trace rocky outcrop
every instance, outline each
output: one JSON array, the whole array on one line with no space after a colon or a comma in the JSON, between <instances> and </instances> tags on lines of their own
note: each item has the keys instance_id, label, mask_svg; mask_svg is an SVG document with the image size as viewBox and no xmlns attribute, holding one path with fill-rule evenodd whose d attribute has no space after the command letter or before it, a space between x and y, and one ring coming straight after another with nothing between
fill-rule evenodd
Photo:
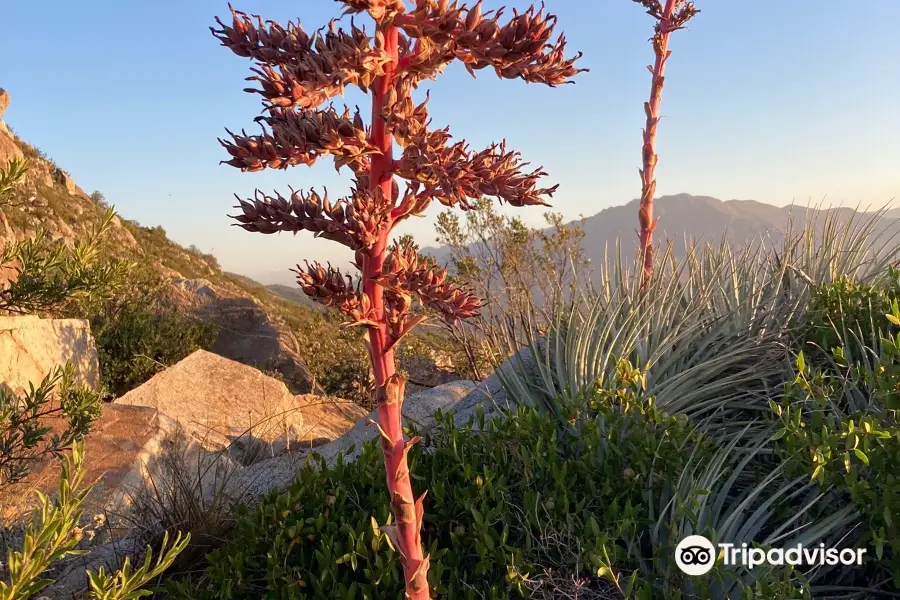
<instances>
[{"instance_id":1,"label":"rocky outcrop","mask_svg":"<svg viewBox=\"0 0 900 600\"><path fill-rule=\"evenodd\" d=\"M115 400L116 404L152 407L180 423L186 433L210 450L228 447L236 440L256 439L268 444L283 440L286 449L292 444L309 446L333 439L343 433L360 416L360 409L351 403L323 397L294 396L283 383L266 375L254 368L203 350L199 350L160 373L139 387Z\"/></svg>"},{"instance_id":2,"label":"rocky outcrop","mask_svg":"<svg viewBox=\"0 0 900 600\"><path fill-rule=\"evenodd\" d=\"M417 352L401 352L398 357L398 367L406 372L408 378L406 390L407 395L413 394L451 382L463 379L454 369L452 358L434 349L429 349L427 353Z\"/></svg>"},{"instance_id":3,"label":"rocky outcrop","mask_svg":"<svg viewBox=\"0 0 900 600\"><path fill-rule=\"evenodd\" d=\"M34 316L19 316L15 317L0 317L0 385L4 385L16 393L20 393L28 388L29 383L36 385L55 368L69 362L75 367L76 380L91 386L99 385L98 357L88 321L75 319L44 319Z\"/></svg>"},{"instance_id":4,"label":"rocky outcrop","mask_svg":"<svg viewBox=\"0 0 900 600\"><path fill-rule=\"evenodd\" d=\"M10 102L10 97L7 91L0 87L0 168L4 168L9 161L15 158L22 158L23 154L21 150L12 138L9 130L2 118L3 114Z\"/></svg>"},{"instance_id":5,"label":"rocky outcrop","mask_svg":"<svg viewBox=\"0 0 900 600\"><path fill-rule=\"evenodd\" d=\"M322 392L314 383L304 362L295 349L290 330L276 320L252 297L235 289L229 289L216 285L205 279L193 279L177 278L172 282L172 296L177 305L201 319L217 325L219 333L212 351L229 359L279 373L293 393Z\"/></svg>"},{"instance_id":6,"label":"rocky outcrop","mask_svg":"<svg viewBox=\"0 0 900 600\"><path fill-rule=\"evenodd\" d=\"M88 194L76 184L70 175L64 170L57 168L53 174L53 177L56 182L63 186L70 195L76 195L85 198L89 198Z\"/></svg>"},{"instance_id":7,"label":"rocky outcrop","mask_svg":"<svg viewBox=\"0 0 900 600\"><path fill-rule=\"evenodd\" d=\"M5 123L2 119L3 114L8 106L10 101L10 97L8 92L4 89L0 87L0 133L9 134L9 130Z\"/></svg>"},{"instance_id":8,"label":"rocky outcrop","mask_svg":"<svg viewBox=\"0 0 900 600\"><path fill-rule=\"evenodd\" d=\"M4 113L10 102L10 94L4 89L0 87L0 169L5 168L8 162L14 159L23 157L23 153L13 139L10 131L2 118Z\"/></svg>"},{"instance_id":9,"label":"rocky outcrop","mask_svg":"<svg viewBox=\"0 0 900 600\"><path fill-rule=\"evenodd\" d=\"M171 446L179 436L177 423L150 407L109 404L104 406L100 416L93 424L85 440L85 485L93 486L85 504L85 514L89 516L104 511L118 512L128 504L129 496L140 489L167 446ZM0 516L8 522L37 507L36 490L51 496L59 488L60 464L58 460L48 457L34 462L32 470L24 479L1 490L0 504L3 508ZM61 434L67 426L62 416L44 419L43 424L51 428L51 434Z\"/></svg>"},{"instance_id":10,"label":"rocky outcrop","mask_svg":"<svg viewBox=\"0 0 900 600\"><path fill-rule=\"evenodd\" d=\"M6 168L6 166L12 159L20 159L23 157L23 153L8 134L0 129L0 168Z\"/></svg>"}]
</instances>

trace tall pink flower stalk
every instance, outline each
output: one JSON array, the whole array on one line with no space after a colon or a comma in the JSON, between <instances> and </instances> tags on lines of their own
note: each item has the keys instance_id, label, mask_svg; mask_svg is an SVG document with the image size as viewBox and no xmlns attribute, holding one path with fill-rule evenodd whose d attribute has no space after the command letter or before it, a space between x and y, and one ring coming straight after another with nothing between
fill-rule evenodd
<instances>
[{"instance_id":1,"label":"tall pink flower stalk","mask_svg":"<svg viewBox=\"0 0 900 600\"><path fill-rule=\"evenodd\" d=\"M642 165L640 172L642 187L639 212L640 236L640 251L643 265L642 272L642 284L645 290L652 276L654 263L653 235L658 221L653 215L653 206L656 187L655 169L659 156L655 153L657 130L660 119L660 106L664 84L666 63L672 52L668 48L670 33L684 28L687 22L700 11L694 7L693 2L682 0L666 0L665 5L659 0L633 0L646 8L648 13L656 19L654 35L651 39L656 57L653 65L648 67L652 74L651 87L649 101L645 103L646 124L643 130Z\"/></svg>"},{"instance_id":2,"label":"tall pink flower stalk","mask_svg":"<svg viewBox=\"0 0 900 600\"><path fill-rule=\"evenodd\" d=\"M481 0L471 7L447 0L417 0L411 10L404 0L339 0L348 15L367 13L375 23L371 34L351 23L348 32L331 22L327 29L308 34L298 23L283 26L233 10L230 25L219 21L212 34L236 54L256 61L253 79L260 87L245 90L263 96L264 114L256 119L264 131L259 135L233 134L221 142L232 158L226 163L247 172L310 164L330 154L337 168L348 168L355 176L349 197L333 201L315 191L268 195L257 190L253 198L239 200L238 225L249 231L264 233L308 231L351 248L361 277L358 281L329 266L314 264L297 268L298 282L308 296L345 314L349 324L366 328L375 382L377 413L394 524L381 527L401 557L408 599L429 599L428 562L420 536L424 512L424 494L415 497L406 455L418 439L404 440L402 417L405 380L396 369L394 350L403 337L426 317L425 308L451 322L476 315L481 303L471 292L448 281L446 271L419 258L415 245L391 241L392 230L405 219L423 215L432 202L471 210L471 201L486 195L518 207L545 204L557 187L538 188L543 168L527 171L519 155L500 143L473 152L464 140L454 141L447 128L431 128L426 98L416 106L411 94L424 80L433 79L456 59L471 73L490 67L498 77L554 86L565 83L582 70L573 65L580 55L567 59L563 34L553 39L556 17L532 7L501 22L503 10L483 12ZM372 97L368 127L359 113L322 106L343 93L346 86L355 86Z\"/></svg>"}]
</instances>

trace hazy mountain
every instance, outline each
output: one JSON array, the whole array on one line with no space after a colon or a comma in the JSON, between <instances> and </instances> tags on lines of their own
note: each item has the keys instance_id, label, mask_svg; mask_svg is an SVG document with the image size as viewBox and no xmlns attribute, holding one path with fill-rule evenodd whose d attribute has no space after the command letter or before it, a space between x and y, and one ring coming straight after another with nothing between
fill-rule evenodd
<instances>
[{"instance_id":1,"label":"hazy mountain","mask_svg":"<svg viewBox=\"0 0 900 600\"><path fill-rule=\"evenodd\" d=\"M813 209L798 205L781 207L752 200L733 200L723 201L712 197L679 194L656 198L654 214L659 219L654 241L661 246L671 239L676 256L685 246L685 242L691 240L698 244L718 245L725 234L733 245L742 246L763 236L776 241L788 230L793 217L795 230L815 213ZM638 207L640 200L633 200L627 204L605 209L586 219L582 225L585 233L584 245L587 256L594 262L603 260L606 247L612 253L618 240L624 253L637 252ZM880 228L900 231L900 209L894 209L882 215ZM422 250L444 264L449 254L445 248L428 247ZM853 211L848 208L830 209L843 219L850 216Z\"/></svg>"},{"instance_id":2,"label":"hazy mountain","mask_svg":"<svg viewBox=\"0 0 900 600\"><path fill-rule=\"evenodd\" d=\"M698 244L719 244L725 233L733 245L742 246L763 236L776 242L787 231L793 218L795 230L815 214L814 208L799 205L780 207L752 200L732 200L724 201L708 196L699 196L683 193L657 198L655 202L655 214L659 219L655 237L656 244L663 246L671 239L674 253L679 256L687 241L691 240ZM639 201L635 199L627 204L608 208L585 219L584 223L586 255L595 263L603 260L606 247L612 253L618 239L624 254L637 252L637 218ZM253 279L266 286L276 294L295 301L302 300L294 282L290 272L286 270L255 275ZM881 228L900 233L900 207L883 212ZM434 258L441 264L446 264L449 256L448 249L441 247L427 247L421 251ZM829 209L843 218L851 216L852 208Z\"/></svg>"}]
</instances>

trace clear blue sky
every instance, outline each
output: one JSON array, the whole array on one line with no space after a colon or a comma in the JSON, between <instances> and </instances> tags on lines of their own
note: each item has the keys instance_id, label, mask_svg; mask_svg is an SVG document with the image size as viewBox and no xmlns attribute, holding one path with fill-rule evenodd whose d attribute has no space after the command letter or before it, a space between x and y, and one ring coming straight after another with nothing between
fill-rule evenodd
<instances>
[{"instance_id":1,"label":"clear blue sky","mask_svg":"<svg viewBox=\"0 0 900 600\"><path fill-rule=\"evenodd\" d=\"M306 257L336 261L348 257L339 246L304 235L262 236L228 226L234 193L328 185L333 194L346 191L346 179L336 175L330 163L276 173L244 174L217 162L226 157L216 140L225 128L250 127L259 110L258 97L241 92L250 64L220 46L207 30L215 15L227 15L226 1L140 0L34 0L4 3L0 82L13 98L4 120L69 171L86 191L100 189L124 216L146 225L161 224L176 241L216 253L225 268L251 275L285 269ZM895 31L896 1L851 2L794 0L765 4L734 0L696 0L703 13L673 38L659 138L658 195L685 192L727 199L754 199L779 205L810 200L881 206L900 195L900 77L900 40ZM433 86L430 108L436 124L450 124L455 135L466 138L477 148L504 137L533 164L543 164L560 188L553 204L567 216L589 215L633 199L639 192L640 132L649 80L651 18L630 0L546 0L575 49L584 51L582 66L591 68L572 85L554 89L497 79L486 71L475 81L456 66ZM234 0L237 8L283 22L298 17L310 30L323 25L340 7L332 0ZM405 227L425 245L433 243L434 206L428 217ZM541 208L522 210L527 222L540 223ZM368 100L356 92L346 99L351 106Z\"/></svg>"}]
</instances>

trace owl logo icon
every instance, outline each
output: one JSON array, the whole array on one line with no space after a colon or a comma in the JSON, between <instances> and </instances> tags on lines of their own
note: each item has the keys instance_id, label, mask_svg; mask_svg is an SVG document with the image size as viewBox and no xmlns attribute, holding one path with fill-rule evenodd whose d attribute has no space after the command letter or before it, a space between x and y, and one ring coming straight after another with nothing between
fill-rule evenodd
<instances>
[{"instance_id":1,"label":"owl logo icon","mask_svg":"<svg viewBox=\"0 0 900 600\"><path fill-rule=\"evenodd\" d=\"M688 575L697 576L708 573L714 566L717 554L715 547L710 540L703 536L691 535L681 540L675 549L675 557L676 563L680 570Z\"/></svg>"}]
</instances>

